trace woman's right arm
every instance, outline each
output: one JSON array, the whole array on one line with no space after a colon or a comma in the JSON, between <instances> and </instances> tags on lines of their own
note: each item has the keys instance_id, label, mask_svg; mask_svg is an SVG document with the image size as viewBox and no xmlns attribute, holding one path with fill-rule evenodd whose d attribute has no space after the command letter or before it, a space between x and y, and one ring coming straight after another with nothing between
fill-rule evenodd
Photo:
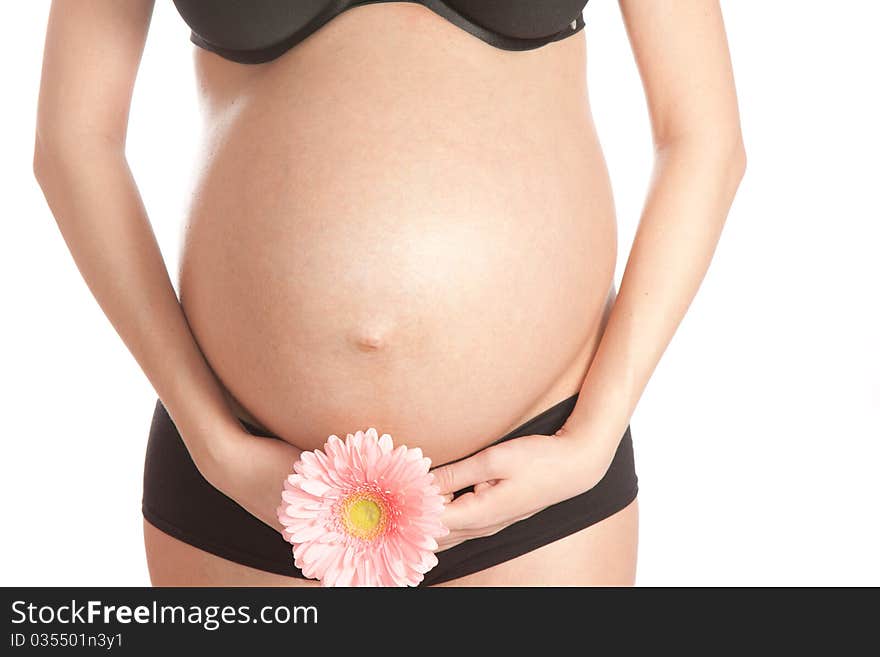
<instances>
[{"instance_id":1,"label":"woman's right arm","mask_svg":"<svg viewBox=\"0 0 880 657\"><path fill-rule=\"evenodd\" d=\"M171 416L201 474L260 519L279 528L273 514L283 478L300 452L281 440L259 439L246 433L227 404L221 388L194 339L175 292L125 156L125 144L130 103L154 4L153 0L53 0L48 21L36 127L34 172L69 250L90 291L149 380Z\"/></svg>"}]
</instances>

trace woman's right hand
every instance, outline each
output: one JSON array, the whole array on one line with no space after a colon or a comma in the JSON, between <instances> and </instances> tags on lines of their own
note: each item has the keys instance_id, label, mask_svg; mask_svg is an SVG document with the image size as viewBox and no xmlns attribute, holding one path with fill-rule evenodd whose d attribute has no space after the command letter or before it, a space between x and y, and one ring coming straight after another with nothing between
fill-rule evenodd
<instances>
[{"instance_id":1,"label":"woman's right hand","mask_svg":"<svg viewBox=\"0 0 880 657\"><path fill-rule=\"evenodd\" d=\"M284 527L277 518L276 510L280 503L284 480L293 470L293 466L303 451L280 439L254 435L243 429L228 428L211 437L212 446L211 455L196 460L197 466L206 480L260 520L281 533Z\"/></svg>"}]
</instances>

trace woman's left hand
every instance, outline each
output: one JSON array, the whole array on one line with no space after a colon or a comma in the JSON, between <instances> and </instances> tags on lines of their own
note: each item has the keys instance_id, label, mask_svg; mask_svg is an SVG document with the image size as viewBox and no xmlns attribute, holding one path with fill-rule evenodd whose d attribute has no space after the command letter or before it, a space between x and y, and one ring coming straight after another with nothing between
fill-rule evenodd
<instances>
[{"instance_id":1,"label":"woman's left hand","mask_svg":"<svg viewBox=\"0 0 880 657\"><path fill-rule=\"evenodd\" d=\"M589 436L571 435L564 427L552 435L533 434L489 446L471 457L433 469L435 480L447 502L441 519L451 532L438 540L439 552L471 538L488 536L547 507L591 489L603 478L613 458L614 450L601 449L601 441L591 440ZM472 485L475 489L452 499L452 494Z\"/></svg>"}]
</instances>

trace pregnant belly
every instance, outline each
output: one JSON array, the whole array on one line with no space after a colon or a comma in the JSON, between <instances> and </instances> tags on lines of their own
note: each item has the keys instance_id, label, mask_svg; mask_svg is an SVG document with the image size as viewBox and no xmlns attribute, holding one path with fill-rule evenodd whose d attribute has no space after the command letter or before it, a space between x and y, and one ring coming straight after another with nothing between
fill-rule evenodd
<instances>
[{"instance_id":1,"label":"pregnant belly","mask_svg":"<svg viewBox=\"0 0 880 657\"><path fill-rule=\"evenodd\" d=\"M589 130L582 128L557 141L560 121L526 136L497 120L449 126L443 111L407 113L407 96L396 95L397 111L382 108L375 83L368 92L349 87L350 101L342 104L336 94L332 113L317 100L303 107L281 102L270 91L258 93L214 134L195 192L182 252L179 286L182 304L200 348L240 413L302 449L320 448L328 436L374 427L406 445L419 446L438 465L483 447L538 412L578 390L599 335L614 271L615 229L602 157Z\"/></svg>"}]
</instances>

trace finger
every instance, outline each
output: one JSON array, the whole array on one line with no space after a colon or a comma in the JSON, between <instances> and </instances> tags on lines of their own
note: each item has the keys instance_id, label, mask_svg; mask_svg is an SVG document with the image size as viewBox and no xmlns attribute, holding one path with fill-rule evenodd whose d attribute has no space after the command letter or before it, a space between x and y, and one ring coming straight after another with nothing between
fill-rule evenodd
<instances>
[{"instance_id":1,"label":"finger","mask_svg":"<svg viewBox=\"0 0 880 657\"><path fill-rule=\"evenodd\" d=\"M440 521L451 531L447 538L451 538L469 530L477 526L474 520L474 506L477 495L473 492L469 492L461 495L456 498L450 503L446 504L441 514Z\"/></svg>"},{"instance_id":2,"label":"finger","mask_svg":"<svg viewBox=\"0 0 880 657\"><path fill-rule=\"evenodd\" d=\"M493 486L484 487L479 494L475 492L468 492L461 495L445 506L440 518L444 525L452 531L472 531L496 525L507 517L505 495L507 488L502 481Z\"/></svg>"},{"instance_id":3,"label":"finger","mask_svg":"<svg viewBox=\"0 0 880 657\"><path fill-rule=\"evenodd\" d=\"M438 540L438 547L434 552L440 552L460 544L470 539L487 537L496 534L513 523L503 523L477 530L469 531L461 531L450 534Z\"/></svg>"},{"instance_id":4,"label":"finger","mask_svg":"<svg viewBox=\"0 0 880 657\"><path fill-rule=\"evenodd\" d=\"M494 480L490 481L482 482L475 484L474 489L474 493L479 495L482 491L494 485Z\"/></svg>"},{"instance_id":5,"label":"finger","mask_svg":"<svg viewBox=\"0 0 880 657\"><path fill-rule=\"evenodd\" d=\"M450 539L449 536L445 537L442 541L438 539L438 547L434 553L438 553L460 544L469 539L471 536L457 534L454 538Z\"/></svg>"},{"instance_id":6,"label":"finger","mask_svg":"<svg viewBox=\"0 0 880 657\"><path fill-rule=\"evenodd\" d=\"M449 503L453 500L453 493L447 493L442 496L444 500L444 503L448 504Z\"/></svg>"},{"instance_id":7,"label":"finger","mask_svg":"<svg viewBox=\"0 0 880 657\"><path fill-rule=\"evenodd\" d=\"M486 458L482 452L468 458L433 469L434 482L440 489L440 493L452 493L484 481L490 478L487 469Z\"/></svg>"}]
</instances>

